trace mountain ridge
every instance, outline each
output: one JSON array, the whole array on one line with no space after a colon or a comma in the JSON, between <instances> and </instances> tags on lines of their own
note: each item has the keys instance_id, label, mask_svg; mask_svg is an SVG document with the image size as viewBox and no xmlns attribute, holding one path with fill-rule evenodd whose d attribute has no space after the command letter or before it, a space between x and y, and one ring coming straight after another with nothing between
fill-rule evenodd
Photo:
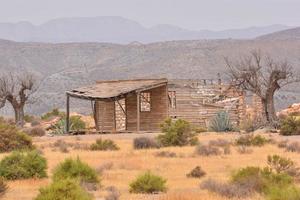
<instances>
[{"instance_id":1,"label":"mountain ridge","mask_svg":"<svg viewBox=\"0 0 300 200\"><path fill-rule=\"evenodd\" d=\"M262 27L251 27L243 29L232 29L220 31L200 30L189 30L177 26L165 24L160 24L148 28L135 21L116 16L105 16L101 17L86 17L66 18L54 19L39 25L34 25L26 21L15 23L0 23L0 38L20 42L44 42L49 43L92 42L107 42L123 44L127 44L136 41L143 43L147 43L160 42L168 40L188 40L211 39L226 39L230 38L239 39L249 39L270 33L291 28L291 27L283 25L273 25Z\"/></svg>"}]
</instances>

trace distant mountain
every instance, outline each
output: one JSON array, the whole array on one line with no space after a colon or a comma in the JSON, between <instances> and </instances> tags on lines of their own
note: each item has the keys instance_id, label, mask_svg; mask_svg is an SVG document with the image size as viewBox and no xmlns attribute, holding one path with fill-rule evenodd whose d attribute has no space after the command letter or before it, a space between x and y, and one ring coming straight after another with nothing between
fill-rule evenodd
<instances>
[{"instance_id":1,"label":"distant mountain","mask_svg":"<svg viewBox=\"0 0 300 200\"><path fill-rule=\"evenodd\" d=\"M148 43L164 41L179 40L219 39L226 39L230 38L237 39L251 39L263 35L291 28L283 25L274 25L263 27L252 27L244 29L236 29L220 31L211 31L207 30L195 31L183 29L179 27L170 25L158 25L153 27L147 28L134 21L120 17L94 17L92 18L65 18L52 20L41 25L35 26L28 22L10 23L0 23L0 38L20 42L42 42L57 43L80 42L104 42L126 44L136 41L144 43Z\"/></svg>"},{"instance_id":2,"label":"distant mountain","mask_svg":"<svg viewBox=\"0 0 300 200\"><path fill-rule=\"evenodd\" d=\"M269 34L268 34L258 37L258 39L279 40L300 40L300 27L296 27L298 28L294 28L281 31L276 32Z\"/></svg>"},{"instance_id":3,"label":"distant mountain","mask_svg":"<svg viewBox=\"0 0 300 200\"><path fill-rule=\"evenodd\" d=\"M228 39L224 40L198 40L162 42L147 44L143 44L136 42L125 45L106 43L68 43L60 44L38 43L23 43L0 40L0 71L33 71L39 79L43 81L36 95L37 101L31 106L26 108L29 113L40 114L54 107L65 108L65 91L68 90L93 83L97 80L110 79L143 78L154 78L158 77L196 79L211 79L217 77L217 73L225 74L226 68L224 62L224 56L235 59L242 55L248 54L252 49L260 49L264 52L277 59L287 59L295 68L300 74L300 40L237 40ZM284 88L276 95L276 109L284 108L293 103L300 102L300 87L296 85ZM90 102L72 100L71 105L72 111L80 111L84 110L90 112ZM9 106L6 110L1 109L0 113L5 114L9 114Z\"/></svg>"}]
</instances>

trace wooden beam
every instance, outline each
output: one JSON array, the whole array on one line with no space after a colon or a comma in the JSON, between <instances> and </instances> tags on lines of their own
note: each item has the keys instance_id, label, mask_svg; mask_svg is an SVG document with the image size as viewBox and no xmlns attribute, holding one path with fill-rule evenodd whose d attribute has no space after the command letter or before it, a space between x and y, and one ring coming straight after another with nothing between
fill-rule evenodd
<instances>
[{"instance_id":1,"label":"wooden beam","mask_svg":"<svg viewBox=\"0 0 300 200\"><path fill-rule=\"evenodd\" d=\"M140 131L140 92L137 92L137 133L141 132Z\"/></svg>"},{"instance_id":2,"label":"wooden beam","mask_svg":"<svg viewBox=\"0 0 300 200\"><path fill-rule=\"evenodd\" d=\"M69 100L70 102L70 97L67 93L66 100L66 130L65 130L67 134L69 133L70 129L70 119L69 121L70 117L70 115L69 117L70 113L70 110L69 105L70 107L69 103L70 105Z\"/></svg>"}]
</instances>

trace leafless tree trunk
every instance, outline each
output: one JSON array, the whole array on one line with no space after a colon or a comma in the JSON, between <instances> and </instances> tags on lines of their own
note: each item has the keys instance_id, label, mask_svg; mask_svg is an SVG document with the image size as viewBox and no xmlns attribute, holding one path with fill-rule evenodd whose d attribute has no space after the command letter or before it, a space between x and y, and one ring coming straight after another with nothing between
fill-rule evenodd
<instances>
[{"instance_id":1,"label":"leafless tree trunk","mask_svg":"<svg viewBox=\"0 0 300 200\"><path fill-rule=\"evenodd\" d=\"M232 80L232 85L234 86L253 93L260 97L264 109L262 113L264 117L266 122L273 126L276 125L277 120L274 103L274 95L276 91L283 87L291 83L298 82L300 81L300 78L293 71L292 66L286 61L276 61L268 56L263 56L261 51L252 51L249 55L244 57L237 61L232 62L227 58L224 59L228 68L229 75Z\"/></svg>"},{"instance_id":2,"label":"leafless tree trunk","mask_svg":"<svg viewBox=\"0 0 300 200\"><path fill-rule=\"evenodd\" d=\"M29 103L29 97L35 92L34 85L36 81L35 80L34 76L32 74L26 73L21 75L19 74L15 74L10 73L6 74L2 74L0 77L0 108L4 107L7 100L10 103L14 110L15 115L15 119L16 125L21 126L25 125L24 124L24 109L25 105Z\"/></svg>"}]
</instances>

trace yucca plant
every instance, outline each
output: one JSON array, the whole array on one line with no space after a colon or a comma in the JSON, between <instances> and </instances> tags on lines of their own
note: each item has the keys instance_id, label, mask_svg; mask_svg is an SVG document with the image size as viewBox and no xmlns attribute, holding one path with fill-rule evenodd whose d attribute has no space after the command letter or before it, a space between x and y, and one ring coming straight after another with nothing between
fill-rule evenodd
<instances>
[{"instance_id":1,"label":"yucca plant","mask_svg":"<svg viewBox=\"0 0 300 200\"><path fill-rule=\"evenodd\" d=\"M224 132L233 131L233 126L230 120L229 113L225 111L219 111L216 116L210 121L210 130L217 132Z\"/></svg>"}]
</instances>

